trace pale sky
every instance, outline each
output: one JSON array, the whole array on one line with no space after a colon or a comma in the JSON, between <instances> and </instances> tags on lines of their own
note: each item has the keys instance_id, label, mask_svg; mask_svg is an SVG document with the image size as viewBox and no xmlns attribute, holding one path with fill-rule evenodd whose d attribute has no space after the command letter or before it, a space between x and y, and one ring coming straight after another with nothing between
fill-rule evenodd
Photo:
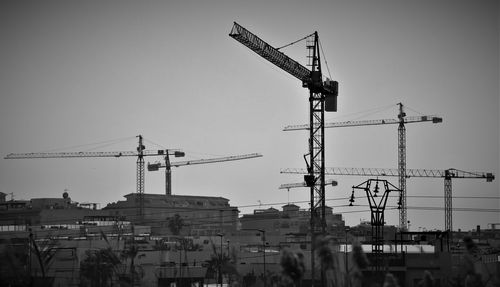
<instances>
[{"instance_id":1,"label":"pale sky","mask_svg":"<svg viewBox=\"0 0 500 287\"><path fill-rule=\"evenodd\" d=\"M173 168L173 194L221 196L227 198L245 214L256 208L280 207L290 201L308 208L308 189L278 190L279 184L303 181L301 175L280 175L280 168L305 168L303 154L307 153L308 132L282 132L284 126L308 122L308 92L300 82L228 36L234 20L277 48L317 31L331 75L339 84L338 113L327 113L326 122L396 118L398 101L406 105L408 115L440 115L445 121L440 124L422 123L407 125L407 167L427 169L457 168L461 170L499 173L499 1L263 1L0 1L0 154L29 152L88 151L91 144L123 139L119 144L94 147L94 151L135 150L139 133L144 136L147 149L181 148L189 159L259 152L265 157L242 161ZM66 188L74 201L106 203L122 200L124 195L135 191L135 158L74 159L0 160L0 192L13 193L15 199L61 196ZM326 129L326 167L366 167L397 168L397 125ZM485 212L479 209L500 209L499 180L490 183L476 179L455 179L453 183L454 207L470 211L454 211L454 229L488 228L487 223L500 223L500 212ZM444 229L443 199L417 196L443 196L443 179L408 179L408 217L412 228ZM347 208L347 199L326 201L352 225L370 217L367 207ZM368 177L336 177L339 186L327 188L327 199L348 198L352 186L365 181ZM146 193L164 194L164 174L146 172ZM307 53L304 41L282 51L305 66ZM387 210L387 224L398 224L398 211ZM387 178L396 186L398 178ZM359 195L357 204L366 204ZM366 111L384 111L372 114Z\"/></svg>"}]
</instances>

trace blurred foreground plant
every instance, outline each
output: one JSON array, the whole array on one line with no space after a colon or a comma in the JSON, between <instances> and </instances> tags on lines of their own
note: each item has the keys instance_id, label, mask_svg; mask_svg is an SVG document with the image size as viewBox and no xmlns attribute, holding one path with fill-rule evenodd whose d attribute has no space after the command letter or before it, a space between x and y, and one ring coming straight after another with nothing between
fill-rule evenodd
<instances>
[{"instance_id":1,"label":"blurred foreground plant","mask_svg":"<svg viewBox=\"0 0 500 287\"><path fill-rule=\"evenodd\" d=\"M285 248L282 253L280 264L282 269L282 274L279 286L301 286L305 270L304 257L302 253L295 253Z\"/></svg>"}]
</instances>

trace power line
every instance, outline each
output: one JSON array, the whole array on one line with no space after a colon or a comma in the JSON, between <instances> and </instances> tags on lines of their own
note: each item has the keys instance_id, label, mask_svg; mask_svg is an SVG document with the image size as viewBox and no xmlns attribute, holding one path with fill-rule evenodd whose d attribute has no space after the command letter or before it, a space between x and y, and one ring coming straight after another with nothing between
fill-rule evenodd
<instances>
[{"instance_id":1,"label":"power line","mask_svg":"<svg viewBox=\"0 0 500 287\"><path fill-rule=\"evenodd\" d=\"M162 210L157 212L151 212L144 214L147 216L163 215L167 218L176 214L182 215L184 213L211 212L217 211L228 212L232 210L244 208L281 205L307 203L310 201L304 200L305 201L281 202L267 203L233 206L229 206L199 209L197 208L183 208L179 210L169 211ZM453 211L487 212L500 212L500 209L496 209L463 207L454 207ZM490 196L464 196L462 197L454 197L454 198L477 199L499 199L500 197ZM444 210L444 207L414 206L410 209L421 210ZM217 219L232 218L232 214L222 216L218 215L211 217L206 217L203 219ZM424 195L409 196L409 197L426 198L443 198L442 196ZM331 198L325 200L331 202L333 201L348 200L350 197L342 197L338 198ZM46 225L50 225L50 223L54 223L56 225L61 221L57 219L45 221ZM349 205L334 205L330 208L344 208ZM364 211L343 211L338 213L368 212L369 210ZM149 209L162 209L166 207L146 207ZM163 218L155 220L159 222L166 220ZM8 218L8 214L4 214L4 219ZM366 205L355 205L358 206L368 206ZM16 214L16 218L12 217L12 219L18 218ZM397 195L392 197L398 197Z\"/></svg>"}]
</instances>

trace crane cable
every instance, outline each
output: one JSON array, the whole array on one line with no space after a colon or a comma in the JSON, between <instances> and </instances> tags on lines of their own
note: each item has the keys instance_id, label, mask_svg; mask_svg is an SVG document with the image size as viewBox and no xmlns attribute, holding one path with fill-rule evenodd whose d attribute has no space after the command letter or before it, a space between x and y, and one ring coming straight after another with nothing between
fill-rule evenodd
<instances>
[{"instance_id":1,"label":"crane cable","mask_svg":"<svg viewBox=\"0 0 500 287\"><path fill-rule=\"evenodd\" d=\"M320 41L318 37L319 46L320 46L321 53L325 62L326 67L328 72L329 78L330 79L332 79L332 77L328 64L325 53L324 53L321 41Z\"/></svg>"},{"instance_id":2,"label":"crane cable","mask_svg":"<svg viewBox=\"0 0 500 287\"><path fill-rule=\"evenodd\" d=\"M276 50L278 50L279 52L279 50L295 44L308 38L309 37L313 36L315 34L313 33L311 34L306 36L298 40L292 42L286 45L276 48Z\"/></svg>"},{"instance_id":3,"label":"crane cable","mask_svg":"<svg viewBox=\"0 0 500 287\"><path fill-rule=\"evenodd\" d=\"M77 145L65 147L56 148L48 150L43 151L43 153L53 152L57 151L61 151L71 149L84 147L88 147L87 151L96 150L94 149L100 148L127 141L131 139L136 138L135 136L131 137L127 137L110 140L100 142L84 144Z\"/></svg>"}]
</instances>

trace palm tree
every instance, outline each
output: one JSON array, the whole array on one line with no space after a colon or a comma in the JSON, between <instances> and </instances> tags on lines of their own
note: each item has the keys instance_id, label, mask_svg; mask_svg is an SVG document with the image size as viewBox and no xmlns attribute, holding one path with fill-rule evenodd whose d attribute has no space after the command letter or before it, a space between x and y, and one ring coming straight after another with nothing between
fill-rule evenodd
<instances>
[{"instance_id":1,"label":"palm tree","mask_svg":"<svg viewBox=\"0 0 500 287\"><path fill-rule=\"evenodd\" d=\"M168 226L173 235L179 235L181 230L182 229L184 225L184 220L178 215L180 214L175 214L173 218L168 219Z\"/></svg>"},{"instance_id":2,"label":"palm tree","mask_svg":"<svg viewBox=\"0 0 500 287\"><path fill-rule=\"evenodd\" d=\"M369 262L362 248L361 244L357 241L353 241L352 246L352 256L351 254L353 264L352 268L349 270L348 274L346 274L348 286L361 287L363 283L363 270L367 268L369 264Z\"/></svg>"},{"instance_id":3,"label":"palm tree","mask_svg":"<svg viewBox=\"0 0 500 287\"><path fill-rule=\"evenodd\" d=\"M30 276L28 268L26 268L29 264L29 257L26 251L28 248L28 243L24 242L22 245L14 244L11 238L10 244L5 247L0 254L0 282L6 286L30 286Z\"/></svg>"},{"instance_id":4,"label":"palm tree","mask_svg":"<svg viewBox=\"0 0 500 287\"><path fill-rule=\"evenodd\" d=\"M422 279L418 284L418 287L435 287L435 284L434 279L431 273L427 270L425 270L424 273L424 275Z\"/></svg>"},{"instance_id":5,"label":"palm tree","mask_svg":"<svg viewBox=\"0 0 500 287\"><path fill-rule=\"evenodd\" d=\"M321 270L322 274L324 274L325 282L322 283L329 287L337 286L338 282L337 277L335 273L335 266L339 264L335 264L335 257L329 245L331 237L327 236L318 240L318 256L320 260Z\"/></svg>"},{"instance_id":6,"label":"palm tree","mask_svg":"<svg viewBox=\"0 0 500 287\"><path fill-rule=\"evenodd\" d=\"M282 269L282 274L281 279L280 286L301 286L302 279L304 274L305 270L304 258L302 253L295 253L285 248L282 253L281 258L280 264Z\"/></svg>"},{"instance_id":7,"label":"palm tree","mask_svg":"<svg viewBox=\"0 0 500 287\"><path fill-rule=\"evenodd\" d=\"M396 278L391 274L393 273L387 273L385 276L385 278L384 282L383 287L399 287L399 285Z\"/></svg>"},{"instance_id":8,"label":"palm tree","mask_svg":"<svg viewBox=\"0 0 500 287\"><path fill-rule=\"evenodd\" d=\"M120 276L120 280L124 280L131 284L137 276L137 272L134 260L135 260L139 250L134 241L133 243L129 244L122 250L120 254L120 259L125 260L125 264L128 260L130 260L130 264L128 270L128 272L124 271L126 272Z\"/></svg>"},{"instance_id":9,"label":"palm tree","mask_svg":"<svg viewBox=\"0 0 500 287\"><path fill-rule=\"evenodd\" d=\"M112 279L116 272L117 267L121 262L117 255L113 251L109 246L108 248L102 249L96 251L88 250L85 253L85 259L81 262L80 267L80 273L86 281L82 280L86 287L89 282L91 287L99 287L108 286L112 285Z\"/></svg>"},{"instance_id":10,"label":"palm tree","mask_svg":"<svg viewBox=\"0 0 500 287\"><path fill-rule=\"evenodd\" d=\"M219 254L216 247L212 241L212 247L213 253L208 261L206 261L208 266L207 271L206 278L221 278L225 274L229 276L238 275L235 265L237 256L236 252L234 248L233 249L232 255L228 255L221 251L223 254ZM219 276L215 277L216 273Z\"/></svg>"},{"instance_id":11,"label":"palm tree","mask_svg":"<svg viewBox=\"0 0 500 287\"><path fill-rule=\"evenodd\" d=\"M30 228L29 239L29 247L30 257L33 253L38 263L38 267L41 272L41 276L33 276L31 277L33 281L37 282L32 284L36 284L46 286L50 286L55 278L53 277L48 277L47 272L51 265L53 259L57 252L58 248L57 249L58 242L53 240L45 241L41 243L37 243L34 238L34 236ZM32 262L28 263L31 264Z\"/></svg>"}]
</instances>

